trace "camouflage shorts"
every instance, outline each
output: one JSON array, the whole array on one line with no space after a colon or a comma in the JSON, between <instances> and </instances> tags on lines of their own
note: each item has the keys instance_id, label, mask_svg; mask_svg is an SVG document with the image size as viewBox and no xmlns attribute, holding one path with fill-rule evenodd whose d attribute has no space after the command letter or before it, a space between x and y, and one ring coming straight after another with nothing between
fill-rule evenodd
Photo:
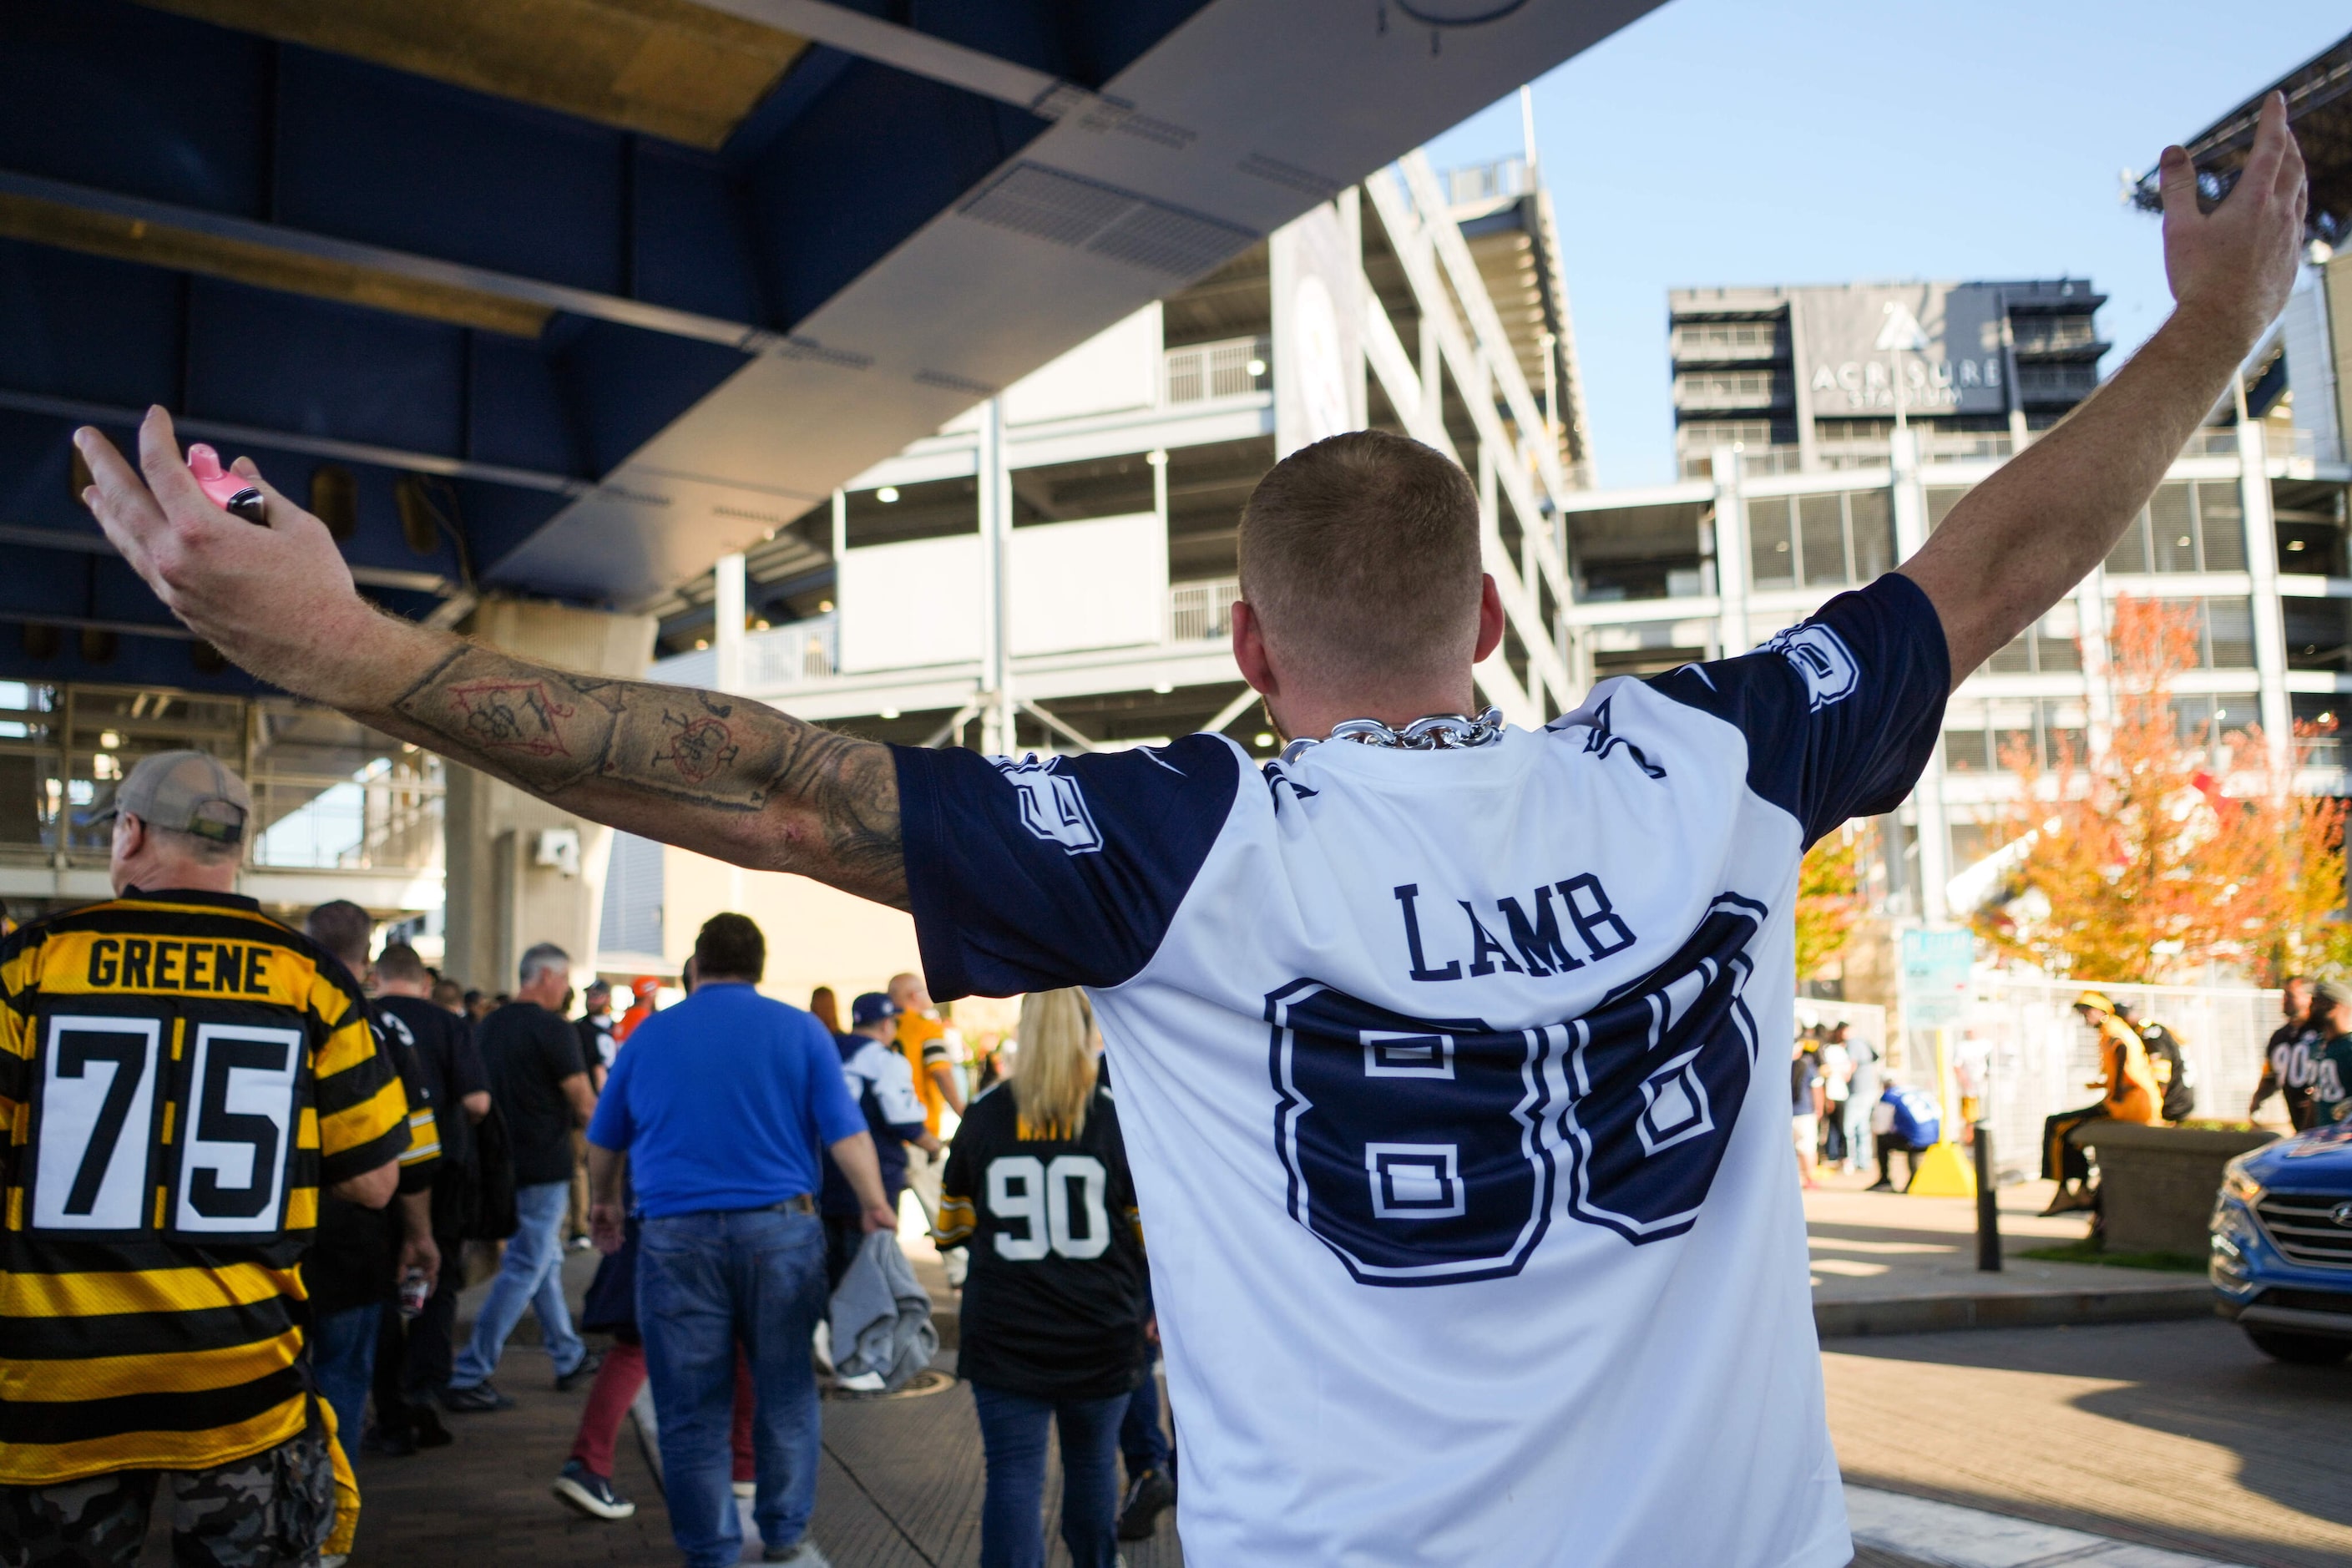
<instances>
[{"instance_id":1,"label":"camouflage shorts","mask_svg":"<svg viewBox=\"0 0 2352 1568\"><path fill-rule=\"evenodd\" d=\"M223 1568L312 1568L332 1522L336 1505L331 1464L323 1436L313 1432L233 1463L201 1471L123 1471L49 1487L0 1486L0 1568L131 1568L142 1551L159 1484L169 1485L176 1564Z\"/></svg>"}]
</instances>

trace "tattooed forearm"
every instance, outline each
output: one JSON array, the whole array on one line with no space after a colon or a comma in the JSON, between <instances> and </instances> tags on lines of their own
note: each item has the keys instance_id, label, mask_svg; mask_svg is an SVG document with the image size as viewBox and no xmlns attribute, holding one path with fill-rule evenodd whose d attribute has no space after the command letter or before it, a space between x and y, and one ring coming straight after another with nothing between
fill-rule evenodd
<instances>
[{"instance_id":1,"label":"tattooed forearm","mask_svg":"<svg viewBox=\"0 0 2352 1568\"><path fill-rule=\"evenodd\" d=\"M755 703L719 693L570 674L467 643L448 653L394 702L391 728L412 731L436 749L596 820L740 863L806 874L866 897L902 906L907 900L894 763L886 747L841 736Z\"/></svg>"}]
</instances>

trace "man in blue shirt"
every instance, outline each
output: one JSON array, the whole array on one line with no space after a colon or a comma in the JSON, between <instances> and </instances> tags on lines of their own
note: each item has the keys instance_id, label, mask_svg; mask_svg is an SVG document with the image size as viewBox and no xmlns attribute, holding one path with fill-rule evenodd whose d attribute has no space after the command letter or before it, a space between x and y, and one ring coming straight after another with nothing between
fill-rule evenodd
<instances>
[{"instance_id":1,"label":"man in blue shirt","mask_svg":"<svg viewBox=\"0 0 2352 1568\"><path fill-rule=\"evenodd\" d=\"M814 1500L820 1428L810 1342L826 1306L825 1241L815 1199L827 1151L858 1196L866 1229L895 1228L866 1121L847 1090L834 1039L811 1015L759 995L766 947L756 924L740 914L720 913L703 925L695 945L696 991L683 1003L645 1020L615 1059L589 1131L593 1233L601 1250L614 1252L622 1243L622 1161L625 1153L642 1223L637 1273L638 1318L659 1425L666 1493L675 1539L690 1568L716 1568L738 1561L742 1541L730 1488L730 1430L737 1344L749 1358L756 1388L757 1518L766 1560L824 1568L824 1560L805 1535Z\"/></svg>"},{"instance_id":2,"label":"man in blue shirt","mask_svg":"<svg viewBox=\"0 0 2352 1568\"><path fill-rule=\"evenodd\" d=\"M908 1059L892 1046L900 1007L885 993L866 993L853 1001L851 1032L835 1037L846 1085L858 1104L875 1142L886 1201L896 1210L908 1170L907 1146L911 1144L936 1157L943 1151L939 1139L929 1131ZM828 1282L836 1287L864 1243L863 1204L840 1170L828 1160L820 1204L828 1239Z\"/></svg>"}]
</instances>

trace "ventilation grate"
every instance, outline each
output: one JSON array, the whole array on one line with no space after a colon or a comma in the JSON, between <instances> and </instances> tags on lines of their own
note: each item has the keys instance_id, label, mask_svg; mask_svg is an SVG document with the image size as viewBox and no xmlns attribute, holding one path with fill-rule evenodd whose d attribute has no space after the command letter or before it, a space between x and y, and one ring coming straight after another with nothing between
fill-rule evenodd
<instances>
[{"instance_id":1,"label":"ventilation grate","mask_svg":"<svg viewBox=\"0 0 2352 1568\"><path fill-rule=\"evenodd\" d=\"M1321 198L1327 198L1336 194L1347 182L1336 180L1307 168L1255 152L1235 165L1240 172L1286 188Z\"/></svg>"},{"instance_id":2,"label":"ventilation grate","mask_svg":"<svg viewBox=\"0 0 2352 1568\"><path fill-rule=\"evenodd\" d=\"M917 372L913 379L919 384L984 398L993 396L1001 390L998 386L947 372L923 368Z\"/></svg>"},{"instance_id":3,"label":"ventilation grate","mask_svg":"<svg viewBox=\"0 0 2352 1568\"><path fill-rule=\"evenodd\" d=\"M959 209L964 216L1036 237L1178 278L1196 277L1256 240L1255 233L1110 185L1025 162L1016 164L968 200Z\"/></svg>"}]
</instances>

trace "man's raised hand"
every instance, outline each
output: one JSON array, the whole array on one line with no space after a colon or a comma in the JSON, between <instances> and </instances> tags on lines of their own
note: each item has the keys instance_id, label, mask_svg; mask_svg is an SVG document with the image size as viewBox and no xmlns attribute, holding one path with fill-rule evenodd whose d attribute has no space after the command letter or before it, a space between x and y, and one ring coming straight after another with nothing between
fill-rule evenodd
<instances>
[{"instance_id":1,"label":"man's raised hand","mask_svg":"<svg viewBox=\"0 0 2352 1568\"><path fill-rule=\"evenodd\" d=\"M2180 146L2167 147L2160 163L2165 259L2171 290L2180 308L2228 329L2249 348L2284 308L2298 268L2308 195L2304 159L2288 127L2284 98L2273 91L2260 109L2255 138L2240 177L2229 195L2210 215L2200 211L2195 166Z\"/></svg>"},{"instance_id":2,"label":"man's raised hand","mask_svg":"<svg viewBox=\"0 0 2352 1568\"><path fill-rule=\"evenodd\" d=\"M82 426L73 437L94 479L83 495L110 541L174 616L242 667L299 694L333 701L351 698L338 688L336 650L352 648L366 623L379 619L357 595L349 569L323 523L269 486L248 459L238 458L234 470L264 490L269 526L260 529L222 510L203 492L184 459L168 413L154 406L141 423L137 469L97 429Z\"/></svg>"}]
</instances>

